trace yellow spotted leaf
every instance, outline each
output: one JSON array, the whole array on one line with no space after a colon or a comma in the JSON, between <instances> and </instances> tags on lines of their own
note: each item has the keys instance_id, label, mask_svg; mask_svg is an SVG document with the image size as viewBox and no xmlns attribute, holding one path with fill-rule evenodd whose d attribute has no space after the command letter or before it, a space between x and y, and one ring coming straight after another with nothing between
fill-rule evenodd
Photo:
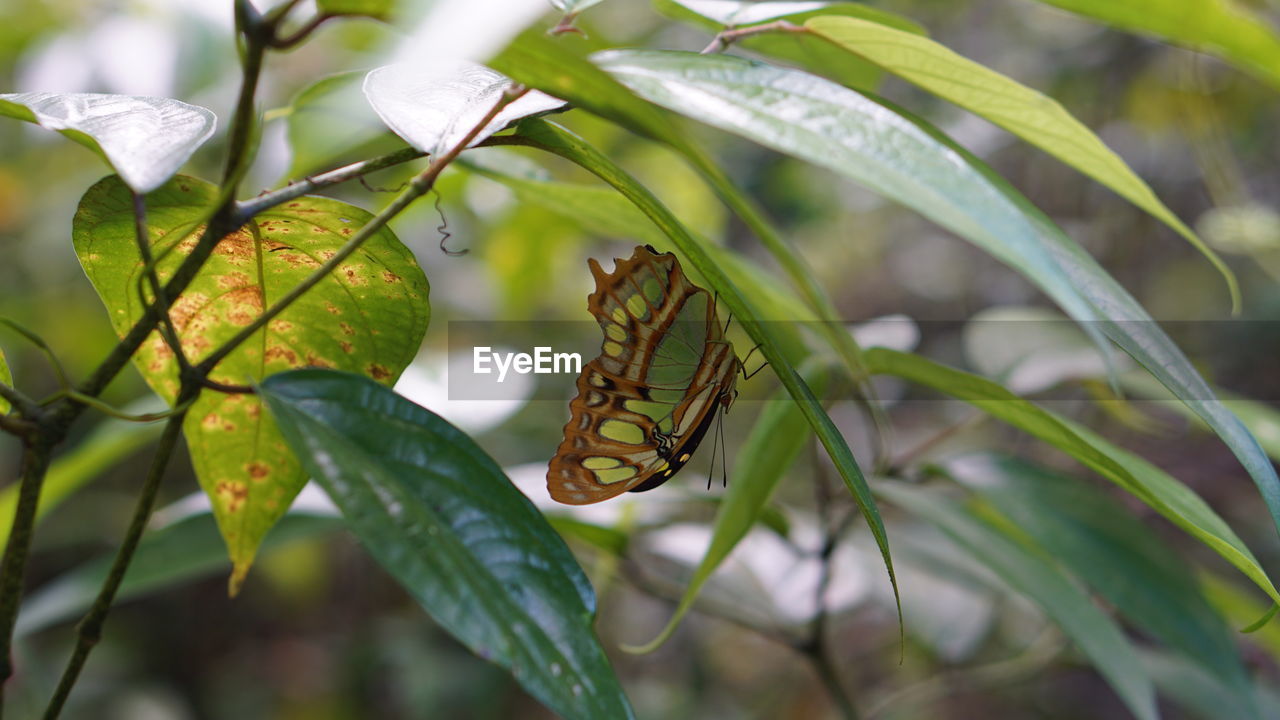
<instances>
[{"instance_id":1,"label":"yellow spotted leaf","mask_svg":"<svg viewBox=\"0 0 1280 720\"><path fill-rule=\"evenodd\" d=\"M360 373L391 385L416 353L429 321L428 282L408 249L386 228L373 235L350 259L222 361L211 378L225 384L246 385L287 369L322 367ZM221 241L190 287L171 304L170 316L186 356L194 364L219 347L334 254L372 216L363 210L328 198L304 197L267 211ZM308 479L256 396L205 390L189 411L184 430L197 478L209 497L233 564L231 591L236 591L264 537ZM84 269L105 304L116 332L123 335L142 315L143 266L136 239L131 191L114 175L97 183L83 196L72 226L75 248ZM198 240L218 188L201 180L180 176L146 196L147 230L161 280L168 279ZM173 352L158 333L152 333L133 359L150 386L171 404L178 392L178 365Z\"/></svg>"}]
</instances>

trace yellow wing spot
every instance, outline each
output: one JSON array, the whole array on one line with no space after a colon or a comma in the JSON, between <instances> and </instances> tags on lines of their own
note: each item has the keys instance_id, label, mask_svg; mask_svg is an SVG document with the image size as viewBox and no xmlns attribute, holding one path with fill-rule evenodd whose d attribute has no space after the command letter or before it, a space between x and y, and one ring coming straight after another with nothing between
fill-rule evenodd
<instances>
[{"instance_id":1,"label":"yellow wing spot","mask_svg":"<svg viewBox=\"0 0 1280 720\"><path fill-rule=\"evenodd\" d=\"M596 456L587 458L582 461L583 467L592 470L601 470L619 467L623 464L620 459L613 457Z\"/></svg>"},{"instance_id":2,"label":"yellow wing spot","mask_svg":"<svg viewBox=\"0 0 1280 720\"><path fill-rule=\"evenodd\" d=\"M688 453L684 453L679 457L679 462L684 463L690 459L691 455Z\"/></svg>"},{"instance_id":3,"label":"yellow wing spot","mask_svg":"<svg viewBox=\"0 0 1280 720\"><path fill-rule=\"evenodd\" d=\"M611 312L611 317L617 324L626 324L628 319L625 309L618 307Z\"/></svg>"},{"instance_id":4,"label":"yellow wing spot","mask_svg":"<svg viewBox=\"0 0 1280 720\"><path fill-rule=\"evenodd\" d=\"M592 385L598 387L605 387L607 383L603 376L596 372L592 372L588 378L588 382Z\"/></svg>"},{"instance_id":5,"label":"yellow wing spot","mask_svg":"<svg viewBox=\"0 0 1280 720\"><path fill-rule=\"evenodd\" d=\"M588 391L585 403L590 407L595 407L604 404L606 401L606 397L601 393L594 391Z\"/></svg>"},{"instance_id":6,"label":"yellow wing spot","mask_svg":"<svg viewBox=\"0 0 1280 720\"><path fill-rule=\"evenodd\" d=\"M619 442L638 445L645 443L645 434L642 428L637 425L619 420L612 419L602 422L599 428L599 433L606 438Z\"/></svg>"},{"instance_id":7,"label":"yellow wing spot","mask_svg":"<svg viewBox=\"0 0 1280 720\"><path fill-rule=\"evenodd\" d=\"M626 304L627 309L632 315L641 320L647 320L649 315L648 306L643 296L639 295L633 295L627 299Z\"/></svg>"},{"instance_id":8,"label":"yellow wing spot","mask_svg":"<svg viewBox=\"0 0 1280 720\"><path fill-rule=\"evenodd\" d=\"M628 339L628 334L621 326L614 324L609 324L605 329L606 336L610 339L619 342L619 343L624 342Z\"/></svg>"},{"instance_id":9,"label":"yellow wing spot","mask_svg":"<svg viewBox=\"0 0 1280 720\"><path fill-rule=\"evenodd\" d=\"M635 468L629 466L612 469L594 471L594 473L599 483L604 484L611 484L627 480L633 478L637 472Z\"/></svg>"},{"instance_id":10,"label":"yellow wing spot","mask_svg":"<svg viewBox=\"0 0 1280 720\"><path fill-rule=\"evenodd\" d=\"M615 342L609 341L604 343L603 348L604 353L613 357L617 357L621 355L623 351L623 346Z\"/></svg>"}]
</instances>

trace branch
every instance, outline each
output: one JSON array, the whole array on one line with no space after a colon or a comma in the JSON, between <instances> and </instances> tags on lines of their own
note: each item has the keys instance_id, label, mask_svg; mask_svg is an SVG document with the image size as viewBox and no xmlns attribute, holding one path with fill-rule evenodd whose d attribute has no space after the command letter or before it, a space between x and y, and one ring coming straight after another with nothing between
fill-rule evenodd
<instances>
[{"instance_id":1,"label":"branch","mask_svg":"<svg viewBox=\"0 0 1280 720\"><path fill-rule=\"evenodd\" d=\"M204 358L195 369L199 374L207 376L217 364L309 290L329 276L369 238L418 198L430 191L442 170L457 157L493 119L505 107L528 91L516 85L506 91L480 121L449 151L435 158L421 174L414 178L401 194L367 223L326 262L303 281L293 288L223 345Z\"/></svg>"},{"instance_id":2,"label":"branch","mask_svg":"<svg viewBox=\"0 0 1280 720\"><path fill-rule=\"evenodd\" d=\"M133 204L136 242L143 265L143 277L151 287L154 305L159 316L158 329L165 342L173 352L181 375L189 370L190 364L183 350L176 328L173 323L167 295L159 280L151 250L151 245L146 223L146 208L144 194L133 192ZM140 297L142 306L147 306L146 297ZM144 295L139 284L139 296Z\"/></svg>"},{"instance_id":3,"label":"branch","mask_svg":"<svg viewBox=\"0 0 1280 720\"><path fill-rule=\"evenodd\" d=\"M16 410L19 415L31 419L37 419L43 414L39 404L25 394L8 384L0 382L0 397L9 402Z\"/></svg>"},{"instance_id":4,"label":"branch","mask_svg":"<svg viewBox=\"0 0 1280 720\"><path fill-rule=\"evenodd\" d=\"M12 528L0 564L0 713L3 709L3 685L13 674L11 650L13 630L20 605L26 565L31 544L39 498L45 475L51 459L53 445L47 438L41 437L24 448L18 498Z\"/></svg>"},{"instance_id":5,"label":"branch","mask_svg":"<svg viewBox=\"0 0 1280 720\"><path fill-rule=\"evenodd\" d=\"M735 42L751 36L776 32L791 33L808 33L807 29L785 20L778 20L773 22L737 29L727 29L718 33L707 47L702 50L700 54L708 54L722 52Z\"/></svg>"},{"instance_id":6,"label":"branch","mask_svg":"<svg viewBox=\"0 0 1280 720\"><path fill-rule=\"evenodd\" d=\"M44 714L45 720L56 720L60 713L90 653L101 637L101 631L131 561L152 514L159 487L182 427L185 412L170 418L162 435L125 536L99 593L90 609L78 626L77 643Z\"/></svg>"},{"instance_id":7,"label":"branch","mask_svg":"<svg viewBox=\"0 0 1280 720\"><path fill-rule=\"evenodd\" d=\"M324 13L320 13L289 35L282 37L275 35L274 28L272 35L268 43L271 48L279 50L286 50L291 49L305 40L321 25L328 20L337 16Z\"/></svg>"},{"instance_id":8,"label":"branch","mask_svg":"<svg viewBox=\"0 0 1280 720\"><path fill-rule=\"evenodd\" d=\"M410 147L379 157L355 163L316 175L280 189L262 194L253 199L238 203L235 216L240 223L246 222L259 213L322 188L344 182L372 172L423 157L427 154Z\"/></svg>"}]
</instances>

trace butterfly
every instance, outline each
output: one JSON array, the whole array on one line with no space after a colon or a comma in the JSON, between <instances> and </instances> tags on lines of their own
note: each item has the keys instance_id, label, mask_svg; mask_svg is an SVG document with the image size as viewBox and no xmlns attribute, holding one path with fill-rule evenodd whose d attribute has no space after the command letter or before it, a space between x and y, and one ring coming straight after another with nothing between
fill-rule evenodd
<instances>
[{"instance_id":1,"label":"butterfly","mask_svg":"<svg viewBox=\"0 0 1280 720\"><path fill-rule=\"evenodd\" d=\"M653 489L669 479L688 462L720 410L727 412L736 395L735 384L742 366L718 319L714 297L688 280L674 253L661 253L647 245L636 247L631 259L616 259L613 273L606 273L595 259L588 260L597 288L588 298L588 306L604 333L601 355L585 365L576 382L577 394L570 404L571 416L556 454L550 462L547 477L549 494L558 502L575 505L597 503L627 491L638 492Z\"/></svg>"}]
</instances>

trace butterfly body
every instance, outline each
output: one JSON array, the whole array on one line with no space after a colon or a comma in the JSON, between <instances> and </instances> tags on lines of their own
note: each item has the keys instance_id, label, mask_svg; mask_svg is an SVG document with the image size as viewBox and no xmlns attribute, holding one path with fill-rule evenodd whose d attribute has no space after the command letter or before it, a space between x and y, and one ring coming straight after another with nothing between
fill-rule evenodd
<instances>
[{"instance_id":1,"label":"butterfly body","mask_svg":"<svg viewBox=\"0 0 1280 720\"><path fill-rule=\"evenodd\" d=\"M630 259L616 261L614 273L606 273L594 259L589 262L598 287L588 298L588 306L605 333L601 355L587 364L577 380L578 394L570 404L571 416L561 444L547 471L548 489L553 499L566 504L592 504L628 491L639 492L659 486L686 464L713 422L717 410L727 410L733 401L737 376L741 367L717 317L714 299L685 276L675 256L640 245Z\"/></svg>"}]
</instances>

